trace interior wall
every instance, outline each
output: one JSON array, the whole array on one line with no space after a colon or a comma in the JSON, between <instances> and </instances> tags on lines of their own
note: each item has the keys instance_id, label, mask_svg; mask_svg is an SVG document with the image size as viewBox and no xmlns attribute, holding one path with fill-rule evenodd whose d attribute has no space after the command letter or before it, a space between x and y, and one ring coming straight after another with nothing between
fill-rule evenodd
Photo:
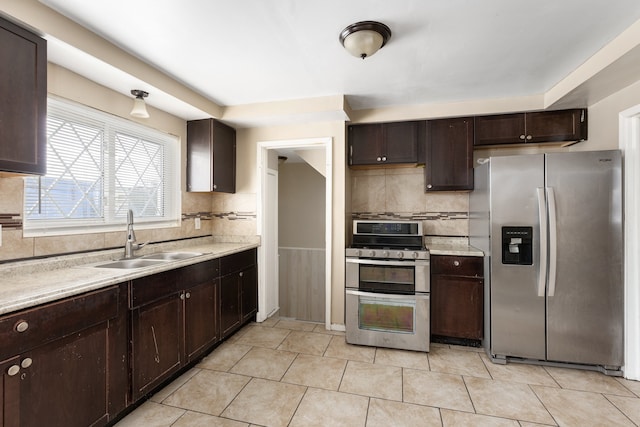
<instances>
[{"instance_id":1,"label":"interior wall","mask_svg":"<svg viewBox=\"0 0 640 427\"><path fill-rule=\"evenodd\" d=\"M149 106L150 119L136 119L128 115L132 106L132 97L127 97L89 80L66 69L50 63L48 67L48 92L53 95L80 103L145 125L179 137L181 159L186 158L186 121ZM23 238L21 229L4 229L0 249L0 260L8 260L124 246L125 238L125 226L121 232L113 232L76 235ZM202 221L201 229L195 230L192 213L211 212L211 196L207 193L186 193L186 161L181 160L180 180L182 211L184 219L179 227L156 229L145 229L141 226L136 230L139 241L163 241L211 234L211 221ZM23 219L24 178L20 177L0 178L0 213L18 214Z\"/></svg>"},{"instance_id":2,"label":"interior wall","mask_svg":"<svg viewBox=\"0 0 640 427\"><path fill-rule=\"evenodd\" d=\"M294 247L324 249L325 245L325 178L314 169L306 163L285 163L279 166L279 245L285 247Z\"/></svg>"}]
</instances>

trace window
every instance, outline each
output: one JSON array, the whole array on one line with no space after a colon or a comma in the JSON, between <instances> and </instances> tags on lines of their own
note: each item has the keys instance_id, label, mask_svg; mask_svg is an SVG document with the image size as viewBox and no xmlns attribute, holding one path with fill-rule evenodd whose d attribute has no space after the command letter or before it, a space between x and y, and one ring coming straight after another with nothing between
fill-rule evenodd
<instances>
[{"instance_id":1,"label":"window","mask_svg":"<svg viewBox=\"0 0 640 427\"><path fill-rule=\"evenodd\" d=\"M179 144L177 138L136 123L81 105L49 97L47 117L47 175L40 177L25 178L24 221L25 235L69 234L116 230L122 230L129 209L133 210L136 224L145 224L155 227L175 226L179 224L180 205L178 149Z\"/></svg>"}]
</instances>

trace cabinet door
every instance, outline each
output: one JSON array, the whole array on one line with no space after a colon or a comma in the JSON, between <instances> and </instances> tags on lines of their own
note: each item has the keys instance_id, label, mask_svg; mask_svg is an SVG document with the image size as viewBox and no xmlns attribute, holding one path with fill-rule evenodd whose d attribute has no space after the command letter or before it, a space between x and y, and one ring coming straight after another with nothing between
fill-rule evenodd
<instances>
[{"instance_id":1,"label":"cabinet door","mask_svg":"<svg viewBox=\"0 0 640 427\"><path fill-rule=\"evenodd\" d=\"M20 358L16 356L10 359L0 362L0 369L2 374L0 388L0 426L7 427L20 427L20 377L21 375Z\"/></svg>"},{"instance_id":2,"label":"cabinet door","mask_svg":"<svg viewBox=\"0 0 640 427\"><path fill-rule=\"evenodd\" d=\"M473 190L473 157L474 123L472 117L427 121L427 138L425 153L426 157L425 168L425 191L442 191Z\"/></svg>"},{"instance_id":3,"label":"cabinet door","mask_svg":"<svg viewBox=\"0 0 640 427\"><path fill-rule=\"evenodd\" d=\"M132 381L134 401L146 394L168 377L180 367L182 360L181 356L183 352L181 347L183 320L183 302L179 294L173 294L168 297L132 310L131 324L132 328Z\"/></svg>"},{"instance_id":4,"label":"cabinet door","mask_svg":"<svg viewBox=\"0 0 640 427\"><path fill-rule=\"evenodd\" d=\"M483 335L482 331L483 321L483 280L469 277L433 275L431 282L431 334L450 337L472 339L481 339Z\"/></svg>"},{"instance_id":5,"label":"cabinet door","mask_svg":"<svg viewBox=\"0 0 640 427\"><path fill-rule=\"evenodd\" d=\"M383 135L384 145L383 158L387 158L382 162L390 164L418 163L418 122L393 122L383 124Z\"/></svg>"},{"instance_id":6,"label":"cabinet door","mask_svg":"<svg viewBox=\"0 0 640 427\"><path fill-rule=\"evenodd\" d=\"M474 146L503 144L526 143L525 113L517 113L515 114L510 114L483 116L478 116L474 118L475 124L475 137Z\"/></svg>"},{"instance_id":7,"label":"cabinet door","mask_svg":"<svg viewBox=\"0 0 640 427\"><path fill-rule=\"evenodd\" d=\"M220 330L221 338L225 338L235 331L240 326L241 320L241 307L240 299L241 291L238 273L232 273L221 278L220 283Z\"/></svg>"},{"instance_id":8,"label":"cabinet door","mask_svg":"<svg viewBox=\"0 0 640 427\"><path fill-rule=\"evenodd\" d=\"M241 282L241 289L242 293L241 300L242 322L246 322L252 319L257 312L258 301L257 286L257 268L254 266L239 273Z\"/></svg>"},{"instance_id":9,"label":"cabinet door","mask_svg":"<svg viewBox=\"0 0 640 427\"><path fill-rule=\"evenodd\" d=\"M108 327L106 322L101 325L75 334L21 355L20 388L20 426L25 427L80 427L106 425L108 418L108 368L107 364L108 346Z\"/></svg>"},{"instance_id":10,"label":"cabinet door","mask_svg":"<svg viewBox=\"0 0 640 427\"><path fill-rule=\"evenodd\" d=\"M32 33L0 17L0 95L3 100L0 106L0 171L36 174L44 175L46 171L46 128L47 64L46 41Z\"/></svg>"},{"instance_id":11,"label":"cabinet door","mask_svg":"<svg viewBox=\"0 0 640 427\"><path fill-rule=\"evenodd\" d=\"M229 193L235 193L236 161L236 136L235 129L218 122L214 122L213 129L213 191Z\"/></svg>"},{"instance_id":12,"label":"cabinet door","mask_svg":"<svg viewBox=\"0 0 640 427\"><path fill-rule=\"evenodd\" d=\"M526 142L546 142L569 141L579 141L587 138L587 126L586 109L575 109L571 110L566 110L526 113L526 129L527 131Z\"/></svg>"},{"instance_id":13,"label":"cabinet door","mask_svg":"<svg viewBox=\"0 0 640 427\"><path fill-rule=\"evenodd\" d=\"M217 309L217 287L219 279L215 279L190 288L184 291L185 299L185 343L186 361L188 362L195 359L218 340Z\"/></svg>"},{"instance_id":14,"label":"cabinet door","mask_svg":"<svg viewBox=\"0 0 640 427\"><path fill-rule=\"evenodd\" d=\"M382 161L384 147L383 146L383 129L382 124L365 124L361 125L353 125L348 127L349 155L349 165L367 165L380 164Z\"/></svg>"}]
</instances>

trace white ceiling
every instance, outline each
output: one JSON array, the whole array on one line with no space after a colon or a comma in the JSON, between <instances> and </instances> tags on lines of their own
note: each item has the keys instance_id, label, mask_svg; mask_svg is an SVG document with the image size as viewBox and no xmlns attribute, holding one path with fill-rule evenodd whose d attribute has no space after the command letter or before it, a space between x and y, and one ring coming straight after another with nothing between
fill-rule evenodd
<instances>
[{"instance_id":1,"label":"white ceiling","mask_svg":"<svg viewBox=\"0 0 640 427\"><path fill-rule=\"evenodd\" d=\"M349 105L355 110L399 105L428 104L543 94L640 18L640 0L325 0L321 1L279 0L39 0L47 5L138 57L221 106L229 106L345 94ZM389 26L393 34L388 44L372 57L362 60L347 54L338 40L339 32L349 24L364 20L377 20ZM50 60L122 93L123 87L134 88L115 68L89 58L71 48L50 43ZM192 107L165 95L164 105L153 104L164 96L152 90L148 102L184 118L191 118L195 114Z\"/></svg>"}]
</instances>

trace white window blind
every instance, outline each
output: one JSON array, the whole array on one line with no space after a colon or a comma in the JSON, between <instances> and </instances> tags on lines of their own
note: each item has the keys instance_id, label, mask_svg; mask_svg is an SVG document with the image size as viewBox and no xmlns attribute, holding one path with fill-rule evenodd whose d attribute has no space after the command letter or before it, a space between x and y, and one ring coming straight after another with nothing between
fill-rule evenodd
<instances>
[{"instance_id":1,"label":"white window blind","mask_svg":"<svg viewBox=\"0 0 640 427\"><path fill-rule=\"evenodd\" d=\"M180 212L179 163L178 159L179 145L177 138L139 124L81 105L49 97L48 101L47 124L47 175L40 177L25 178L24 220L24 235L70 234L123 229L128 209L133 209L136 225L143 224L156 227L178 225Z\"/></svg>"}]
</instances>

